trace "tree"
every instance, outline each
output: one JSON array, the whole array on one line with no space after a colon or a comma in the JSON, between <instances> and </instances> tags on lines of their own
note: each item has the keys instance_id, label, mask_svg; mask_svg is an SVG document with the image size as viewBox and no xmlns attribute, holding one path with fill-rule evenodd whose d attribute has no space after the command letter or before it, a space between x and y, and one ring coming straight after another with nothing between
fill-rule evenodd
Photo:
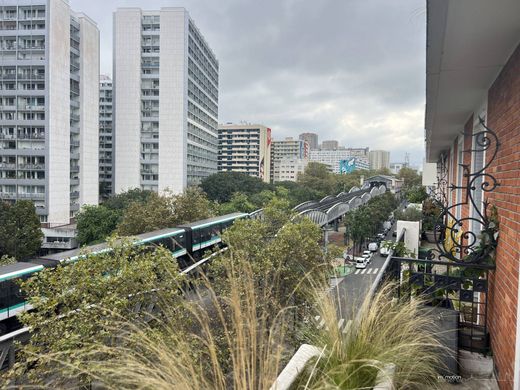
<instances>
[{"instance_id":1,"label":"tree","mask_svg":"<svg viewBox=\"0 0 520 390\"><path fill-rule=\"evenodd\" d=\"M299 184L305 187L316 191L320 196L320 198L335 193L336 188L332 172L330 173L326 165L315 162L309 162L303 174L299 175L297 181Z\"/></svg>"},{"instance_id":2,"label":"tree","mask_svg":"<svg viewBox=\"0 0 520 390\"><path fill-rule=\"evenodd\" d=\"M95 206L87 205L82 207L76 218L78 233L78 241L80 245L86 245L106 240L116 228L120 218L120 212L117 210L111 209L103 205Z\"/></svg>"},{"instance_id":3,"label":"tree","mask_svg":"<svg viewBox=\"0 0 520 390\"><path fill-rule=\"evenodd\" d=\"M406 188L410 188L414 186L418 186L422 184L422 177L416 171L412 169L407 167L403 167L399 172L396 177L403 180L403 187Z\"/></svg>"},{"instance_id":4,"label":"tree","mask_svg":"<svg viewBox=\"0 0 520 390\"><path fill-rule=\"evenodd\" d=\"M131 203L125 210L122 218L117 227L118 235L127 236L135 235L147 232L175 226L176 222L171 205L171 199L152 192L148 197L146 202L142 203L138 201Z\"/></svg>"},{"instance_id":5,"label":"tree","mask_svg":"<svg viewBox=\"0 0 520 390\"><path fill-rule=\"evenodd\" d=\"M0 225L0 257L6 255L14 258L20 261L35 255L41 246L43 236L39 219L33 202L26 200L21 200L11 205L4 202L0 202L0 221L3 221Z\"/></svg>"},{"instance_id":6,"label":"tree","mask_svg":"<svg viewBox=\"0 0 520 390\"><path fill-rule=\"evenodd\" d=\"M241 212L250 213L256 210L255 205L251 202L246 194L241 193L237 192L232 197L230 201L222 204L218 206L219 214L223 215L235 212Z\"/></svg>"},{"instance_id":7,"label":"tree","mask_svg":"<svg viewBox=\"0 0 520 390\"><path fill-rule=\"evenodd\" d=\"M151 252L143 247L134 247L127 240L109 252L79 259L76 263L42 271L22 284L22 289L28 297L35 310L23 314L20 318L23 324L32 330L30 343L23 346L18 359L16 377L25 376L39 384L45 383L43 378L54 376L57 367L61 367L60 374L66 377L75 377L82 372L82 368L91 358L103 360L103 354L92 355L79 352L95 343L110 345L123 330L122 326L127 322L131 324L144 319L149 314L143 309L138 312L137 307L146 308L150 304L175 306L180 300L180 288L184 278L179 272L176 261L168 250L160 247ZM155 312L155 317L160 321L160 312ZM63 361L68 363L63 367L58 363Z\"/></svg>"},{"instance_id":8,"label":"tree","mask_svg":"<svg viewBox=\"0 0 520 390\"><path fill-rule=\"evenodd\" d=\"M148 190L144 190L137 188L135 188L110 197L102 204L109 209L116 210L120 210L122 213L132 203L136 202L141 203L145 203L148 199L155 192Z\"/></svg>"},{"instance_id":9,"label":"tree","mask_svg":"<svg viewBox=\"0 0 520 390\"><path fill-rule=\"evenodd\" d=\"M118 234L125 236L134 235L165 228L170 228L185 223L192 222L210 217L214 215L213 211L214 207L213 203L209 201L203 192L197 187L188 187L182 194L174 195L170 193L163 195L159 195L155 193L148 195L146 202L142 203L138 201L131 203L125 211L123 216L117 228Z\"/></svg>"},{"instance_id":10,"label":"tree","mask_svg":"<svg viewBox=\"0 0 520 390\"><path fill-rule=\"evenodd\" d=\"M423 217L422 212L417 209L414 207L408 207L403 211L400 210L396 211L395 216L396 220L411 221L421 221Z\"/></svg>"},{"instance_id":11,"label":"tree","mask_svg":"<svg viewBox=\"0 0 520 390\"><path fill-rule=\"evenodd\" d=\"M187 187L183 193L177 195L169 196L170 205L173 215L174 224L180 224L192 222L212 217L214 214L215 205L211 202L203 191L198 187Z\"/></svg>"},{"instance_id":12,"label":"tree","mask_svg":"<svg viewBox=\"0 0 520 390\"><path fill-rule=\"evenodd\" d=\"M386 221L389 215L397 206L397 202L393 194L386 192L386 193L371 199L363 206L346 214L346 236L350 238L354 243L354 248L359 254L362 250L362 245L366 238L373 237L381 228L384 221Z\"/></svg>"},{"instance_id":13,"label":"tree","mask_svg":"<svg viewBox=\"0 0 520 390\"><path fill-rule=\"evenodd\" d=\"M405 190L405 195L407 200L411 203L421 203L428 198L428 195L425 188L421 185L417 185L417 186L410 187Z\"/></svg>"},{"instance_id":14,"label":"tree","mask_svg":"<svg viewBox=\"0 0 520 390\"><path fill-rule=\"evenodd\" d=\"M237 172L220 172L203 179L200 185L201 189L205 192L210 200L220 203L224 203L230 201L234 193L240 192L249 196L253 194L258 193L264 190L270 190L273 188L270 184L263 182L260 178Z\"/></svg>"},{"instance_id":15,"label":"tree","mask_svg":"<svg viewBox=\"0 0 520 390\"><path fill-rule=\"evenodd\" d=\"M99 206L87 206L83 207L77 217L78 238L80 245L86 245L105 240L110 235L116 230L117 226L121 221L128 207L133 203L136 210L141 205L145 204L154 192L146 190L136 189L132 189L125 192L112 196L107 199Z\"/></svg>"}]
</instances>

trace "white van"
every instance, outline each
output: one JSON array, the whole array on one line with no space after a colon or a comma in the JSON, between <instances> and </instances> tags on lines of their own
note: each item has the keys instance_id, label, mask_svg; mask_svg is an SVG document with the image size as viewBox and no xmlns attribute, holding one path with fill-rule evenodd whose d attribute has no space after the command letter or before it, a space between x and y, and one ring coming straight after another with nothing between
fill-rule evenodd
<instances>
[{"instance_id":1,"label":"white van","mask_svg":"<svg viewBox=\"0 0 520 390\"><path fill-rule=\"evenodd\" d=\"M376 252L378 250L378 246L377 242L372 242L368 244L368 250L371 252Z\"/></svg>"}]
</instances>

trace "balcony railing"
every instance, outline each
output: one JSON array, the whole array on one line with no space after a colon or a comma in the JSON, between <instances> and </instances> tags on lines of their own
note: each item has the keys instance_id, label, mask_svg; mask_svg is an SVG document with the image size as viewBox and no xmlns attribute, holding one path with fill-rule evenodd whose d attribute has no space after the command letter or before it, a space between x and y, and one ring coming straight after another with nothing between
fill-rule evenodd
<instances>
[{"instance_id":1,"label":"balcony railing","mask_svg":"<svg viewBox=\"0 0 520 390\"><path fill-rule=\"evenodd\" d=\"M424 259L401 258L389 256L386 261L381 272L372 286L371 293L375 293L385 281L395 283L395 298L402 300L421 298L430 306L452 310L458 313L458 348L474 352L487 353L490 348L487 317L488 287L489 272L493 270L495 266L488 264L472 264L454 263Z\"/></svg>"}]
</instances>

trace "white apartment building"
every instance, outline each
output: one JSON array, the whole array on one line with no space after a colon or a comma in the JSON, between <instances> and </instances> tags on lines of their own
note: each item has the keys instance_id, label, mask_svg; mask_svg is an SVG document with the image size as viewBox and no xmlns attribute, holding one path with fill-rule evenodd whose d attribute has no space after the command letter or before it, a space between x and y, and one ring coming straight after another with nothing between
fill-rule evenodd
<instances>
[{"instance_id":1,"label":"white apartment building","mask_svg":"<svg viewBox=\"0 0 520 390\"><path fill-rule=\"evenodd\" d=\"M369 148L340 148L342 149L330 150L310 150L310 161L318 162L326 165L331 166L332 172L340 174L340 161L347 160L353 157L357 157L357 161L359 166L363 166L368 163L368 158Z\"/></svg>"},{"instance_id":2,"label":"white apartment building","mask_svg":"<svg viewBox=\"0 0 520 390\"><path fill-rule=\"evenodd\" d=\"M289 163L290 160L295 164L296 168L295 169L303 165L303 160L307 160L309 156L309 144L304 140L298 139L296 140L291 137L288 137L283 140L273 140L271 150L271 181L282 181L275 178L275 172L280 173L281 168L279 165L282 160L284 160L284 165Z\"/></svg>"},{"instance_id":3,"label":"white apartment building","mask_svg":"<svg viewBox=\"0 0 520 390\"><path fill-rule=\"evenodd\" d=\"M294 158L303 159L308 158L309 154L309 146L307 142L301 139L296 140L291 137L288 137L283 140L273 140L271 150L272 161L287 158Z\"/></svg>"},{"instance_id":4,"label":"white apartment building","mask_svg":"<svg viewBox=\"0 0 520 390\"><path fill-rule=\"evenodd\" d=\"M133 188L138 188L162 192L167 189L180 193L188 185L197 184L204 178L217 172L218 85L219 81L219 66L217 58L184 8L162 8L156 11L144 11L138 8L119 8L114 14L114 60L113 69L114 87L113 91L114 129L114 192L118 193Z\"/></svg>"},{"instance_id":5,"label":"white apartment building","mask_svg":"<svg viewBox=\"0 0 520 390\"><path fill-rule=\"evenodd\" d=\"M375 170L377 170L385 168L389 169L390 167L390 153L389 151L379 150L372 150L374 151L370 151L369 155L370 169Z\"/></svg>"},{"instance_id":6,"label":"white apartment building","mask_svg":"<svg viewBox=\"0 0 520 390\"><path fill-rule=\"evenodd\" d=\"M100 87L99 98L99 190L101 198L106 198L113 194L113 130L112 126L113 102L112 90L113 86L111 78L103 74L100 78L99 89Z\"/></svg>"},{"instance_id":7,"label":"white apartment building","mask_svg":"<svg viewBox=\"0 0 520 390\"><path fill-rule=\"evenodd\" d=\"M241 172L249 175L258 177L266 182L270 182L271 164L271 129L263 125L247 124L220 124L218 130L218 140L219 144L218 157L218 168L219 172L231 171L234 172Z\"/></svg>"},{"instance_id":8,"label":"white apartment building","mask_svg":"<svg viewBox=\"0 0 520 390\"><path fill-rule=\"evenodd\" d=\"M34 202L43 227L48 228L68 224L83 204L98 204L99 32L96 23L83 14L73 12L65 0L1 0L0 8L0 200L15 201L21 199L28 199Z\"/></svg>"},{"instance_id":9,"label":"white apartment building","mask_svg":"<svg viewBox=\"0 0 520 390\"><path fill-rule=\"evenodd\" d=\"M309 161L308 159L296 158L283 158L272 162L272 175L271 179L273 183L284 181L297 181L298 175L304 173Z\"/></svg>"}]
</instances>

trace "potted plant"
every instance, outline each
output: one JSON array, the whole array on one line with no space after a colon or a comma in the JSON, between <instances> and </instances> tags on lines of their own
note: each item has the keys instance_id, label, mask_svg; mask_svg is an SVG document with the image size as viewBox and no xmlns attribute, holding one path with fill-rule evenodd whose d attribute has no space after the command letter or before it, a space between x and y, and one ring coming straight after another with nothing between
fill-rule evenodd
<instances>
[{"instance_id":1,"label":"potted plant","mask_svg":"<svg viewBox=\"0 0 520 390\"><path fill-rule=\"evenodd\" d=\"M422 209L423 216L423 220L422 229L427 241L431 243L434 243L439 240L439 235L435 236L435 229L437 221L441 213L441 209L430 199L428 199L423 202L423 211Z\"/></svg>"}]
</instances>

